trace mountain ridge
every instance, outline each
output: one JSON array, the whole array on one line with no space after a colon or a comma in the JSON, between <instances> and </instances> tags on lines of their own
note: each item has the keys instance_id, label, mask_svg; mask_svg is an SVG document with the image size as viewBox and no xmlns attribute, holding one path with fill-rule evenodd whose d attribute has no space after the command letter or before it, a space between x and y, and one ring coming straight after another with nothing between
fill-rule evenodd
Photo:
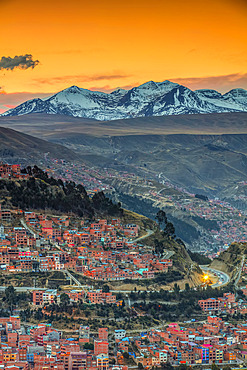
<instances>
[{"instance_id":1,"label":"mountain ridge","mask_svg":"<svg viewBox=\"0 0 247 370\"><path fill-rule=\"evenodd\" d=\"M35 137L12 129L0 126L0 156L1 160L10 162L11 163L17 160L22 162L27 160L32 161L40 159L44 159L44 157L48 155L55 158L64 159L69 161L78 159L78 154L60 144L54 144L40 138Z\"/></svg>"},{"instance_id":2,"label":"mountain ridge","mask_svg":"<svg viewBox=\"0 0 247 370\"><path fill-rule=\"evenodd\" d=\"M23 103L16 107L5 112L0 116L8 116L23 115L33 113L37 113L58 114L84 118L95 119L101 121L113 120L140 117L146 117L170 115L219 113L232 112L243 112L247 111L247 90L241 89L233 89L223 95L216 90L208 89L197 90L193 91L182 85L166 80L162 82L149 81L129 90L117 89L110 93L89 90L80 88L74 85L59 92L49 97L32 99Z\"/></svg>"}]
</instances>

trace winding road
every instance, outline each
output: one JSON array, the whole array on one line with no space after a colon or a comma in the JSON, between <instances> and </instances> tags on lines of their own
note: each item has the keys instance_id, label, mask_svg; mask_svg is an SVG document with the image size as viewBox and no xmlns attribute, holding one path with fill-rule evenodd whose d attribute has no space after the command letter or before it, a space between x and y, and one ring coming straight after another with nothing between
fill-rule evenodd
<instances>
[{"instance_id":1,"label":"winding road","mask_svg":"<svg viewBox=\"0 0 247 370\"><path fill-rule=\"evenodd\" d=\"M153 233L154 235L154 230L151 230L147 229L147 233L144 235L133 240L132 239L132 243L135 243L148 237L152 235Z\"/></svg>"},{"instance_id":2,"label":"winding road","mask_svg":"<svg viewBox=\"0 0 247 370\"><path fill-rule=\"evenodd\" d=\"M241 274L245 260L245 256L243 254L240 266L235 276L233 277L235 278L234 285L236 289L241 276Z\"/></svg>"},{"instance_id":3,"label":"winding road","mask_svg":"<svg viewBox=\"0 0 247 370\"><path fill-rule=\"evenodd\" d=\"M225 285L229 283L230 279L230 276L227 274L219 270L217 270L205 265L201 265L200 267L204 273L214 275L218 277L218 281L210 286L213 288L217 288Z\"/></svg>"}]
</instances>

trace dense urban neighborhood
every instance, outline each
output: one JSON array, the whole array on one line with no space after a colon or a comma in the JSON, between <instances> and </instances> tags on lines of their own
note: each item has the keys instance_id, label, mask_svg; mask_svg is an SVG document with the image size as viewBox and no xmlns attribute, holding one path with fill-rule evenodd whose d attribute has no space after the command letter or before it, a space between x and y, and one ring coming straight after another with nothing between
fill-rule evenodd
<instances>
[{"instance_id":1,"label":"dense urban neighborhood","mask_svg":"<svg viewBox=\"0 0 247 370\"><path fill-rule=\"evenodd\" d=\"M9 369L33 369L37 370L46 369L52 369L67 370L78 369L125 370L129 368L151 368L155 366L163 366L169 362L169 366L188 365L208 365L212 364L238 366L245 362L247 354L247 328L245 323L233 325L214 315L208 315L205 321L181 324L177 323L171 323L161 329L154 329L130 336L124 329L118 329L113 332L109 332L107 327L98 328L98 333L90 333L90 326L81 326L76 334L71 337L54 328L49 324L41 323L37 325L29 326L21 322L18 316L0 318L1 335L0 368Z\"/></svg>"},{"instance_id":2,"label":"dense urban neighborhood","mask_svg":"<svg viewBox=\"0 0 247 370\"><path fill-rule=\"evenodd\" d=\"M44 164L45 170L50 176L54 176L60 178L64 181L75 181L81 183L86 187L88 192L92 194L99 191L103 191L114 199L119 199L122 203L130 208L138 208L145 216L153 218L158 209L164 209L173 221L175 225L178 235L186 241L192 250L198 251L212 258L216 257L220 252L224 250L233 242L237 242L246 241L247 231L247 222L245 212L241 206L247 199L245 194L247 183L244 181L237 183L235 187L239 189L239 196L235 195L231 198L231 202L224 200L215 198L209 199L199 195L192 193L168 180L163 174L145 174L145 172L140 174L119 169L92 167L75 163L72 165L63 161L45 157ZM140 172L141 169L136 167L136 172Z\"/></svg>"},{"instance_id":3,"label":"dense urban neighborhood","mask_svg":"<svg viewBox=\"0 0 247 370\"><path fill-rule=\"evenodd\" d=\"M154 0L93 0L0 0L0 253L0 370L247 370L247 46L247 0Z\"/></svg>"},{"instance_id":4,"label":"dense urban neighborhood","mask_svg":"<svg viewBox=\"0 0 247 370\"><path fill-rule=\"evenodd\" d=\"M7 207L4 201L0 205L0 261L2 305L0 323L1 335L0 368L9 369L41 369L76 370L86 369L117 370L121 369L184 366L221 365L242 366L247 358L247 329L244 319L247 314L247 286L213 289L208 285L221 281L211 273L202 275L197 285L185 283L185 288L181 290L177 282L186 277L174 268L174 250L162 249L160 242L156 240L154 246L146 245L145 240L156 231L142 228L136 223L125 223L121 217L91 218L79 217L73 213L52 212L48 209L41 210ZM209 221L218 211L222 215L229 213L229 205L219 201L209 202L207 207L204 199L188 193L187 201L168 195L166 200L189 211L194 215ZM27 187L34 187L33 173L31 169L24 170L18 165L9 165L1 163L0 176L3 181L26 181ZM242 223L242 215L238 214L234 222L230 220L218 222L216 230L210 230L215 240L232 224L232 231L236 230L236 221L243 232L240 240L244 244L246 222ZM157 215L159 226L163 223L171 229L166 235L167 240L174 241L173 225L167 221L165 212L160 211ZM164 287L165 281L173 281L172 290L149 288L149 283L159 278ZM238 280L244 281L247 269L243 258ZM207 254L212 260L220 254L209 250ZM124 290L112 289L116 283L125 285ZM91 198L97 189L91 188ZM145 186L153 185L149 180ZM230 229L229 236L235 237ZM193 262L187 273L194 267ZM129 175L125 174L126 178L131 181ZM96 191L103 190L101 185ZM232 207L232 214L237 211ZM152 195L159 197L158 192ZM50 178L50 182L58 183ZM198 270L198 276L203 272Z\"/></svg>"}]
</instances>

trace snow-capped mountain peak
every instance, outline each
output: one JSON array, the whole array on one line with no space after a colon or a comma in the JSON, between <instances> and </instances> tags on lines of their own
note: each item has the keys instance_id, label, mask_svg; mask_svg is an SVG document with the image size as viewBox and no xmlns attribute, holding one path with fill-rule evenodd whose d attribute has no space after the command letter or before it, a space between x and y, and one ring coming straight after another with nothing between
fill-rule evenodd
<instances>
[{"instance_id":1,"label":"snow-capped mountain peak","mask_svg":"<svg viewBox=\"0 0 247 370\"><path fill-rule=\"evenodd\" d=\"M234 112L247 111L247 91L243 89L234 89L223 95L215 90L209 89L204 89L193 91L188 88L173 82L166 80L162 82L149 81L141 85L128 90L118 89L110 93L89 90L78 87L74 85L44 99L39 98L30 100L2 114L4 116L24 115L30 113L39 113L71 115L77 117L81 117L92 118L100 120L110 120L146 116L156 116L180 114L209 113Z\"/></svg>"},{"instance_id":2,"label":"snow-capped mountain peak","mask_svg":"<svg viewBox=\"0 0 247 370\"><path fill-rule=\"evenodd\" d=\"M125 89L119 88L115 90L110 93L112 95L116 95L125 94L127 91Z\"/></svg>"}]
</instances>

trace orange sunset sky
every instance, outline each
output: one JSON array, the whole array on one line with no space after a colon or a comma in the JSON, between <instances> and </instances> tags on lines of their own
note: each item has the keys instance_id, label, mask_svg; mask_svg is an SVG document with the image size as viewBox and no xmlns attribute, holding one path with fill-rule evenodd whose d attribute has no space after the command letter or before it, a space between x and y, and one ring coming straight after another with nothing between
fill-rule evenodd
<instances>
[{"instance_id":1,"label":"orange sunset sky","mask_svg":"<svg viewBox=\"0 0 247 370\"><path fill-rule=\"evenodd\" d=\"M44 97L73 85L85 88L109 92L118 87L129 88L150 80L158 81L169 80L180 83L192 89L211 88L224 92L236 87L247 88L247 2L243 0L132 0L119 1L107 0L67 0L0 0L0 42L1 58L31 54L34 60L39 60L39 64L33 68L24 69L16 68L12 70L0 68L0 112L33 97Z\"/></svg>"}]
</instances>

